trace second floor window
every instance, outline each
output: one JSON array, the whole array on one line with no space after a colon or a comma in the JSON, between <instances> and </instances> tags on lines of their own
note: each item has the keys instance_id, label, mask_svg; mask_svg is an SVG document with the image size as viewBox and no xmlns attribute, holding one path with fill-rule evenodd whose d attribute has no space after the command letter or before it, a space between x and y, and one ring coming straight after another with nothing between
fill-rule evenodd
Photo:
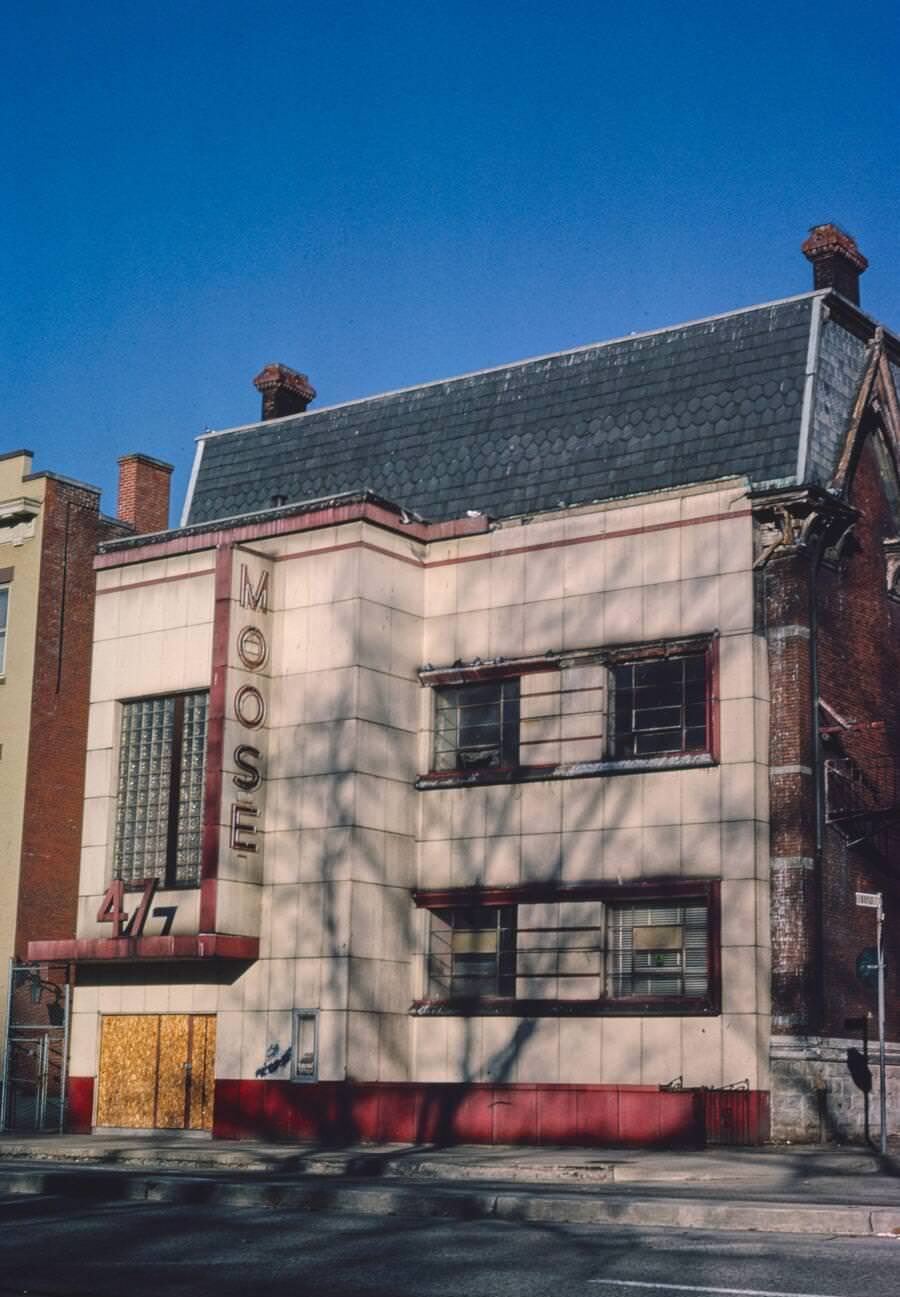
<instances>
[{"instance_id":1,"label":"second floor window","mask_svg":"<svg viewBox=\"0 0 900 1297\"><path fill-rule=\"evenodd\" d=\"M134 885L154 877L164 886L195 886L199 884L208 701L207 691L126 702L122 710L113 877Z\"/></svg>"},{"instance_id":2,"label":"second floor window","mask_svg":"<svg viewBox=\"0 0 900 1297\"><path fill-rule=\"evenodd\" d=\"M570 655L553 654L503 663L457 663L451 668L424 668L419 677L434 689L434 727L431 771L436 777L472 783L508 782L516 779L604 773L610 766L639 763L653 769L716 758L716 641L713 635L668 643L590 650Z\"/></svg>"},{"instance_id":3,"label":"second floor window","mask_svg":"<svg viewBox=\"0 0 900 1297\"><path fill-rule=\"evenodd\" d=\"M434 769L467 771L518 766L519 760L520 685L517 677L493 681L438 688L436 695Z\"/></svg>"},{"instance_id":4,"label":"second floor window","mask_svg":"<svg viewBox=\"0 0 900 1297\"><path fill-rule=\"evenodd\" d=\"M611 670L613 698L611 718L611 756L615 759L668 756L709 751L707 691L707 656L704 652L679 656L648 658L614 665Z\"/></svg>"}]
</instances>

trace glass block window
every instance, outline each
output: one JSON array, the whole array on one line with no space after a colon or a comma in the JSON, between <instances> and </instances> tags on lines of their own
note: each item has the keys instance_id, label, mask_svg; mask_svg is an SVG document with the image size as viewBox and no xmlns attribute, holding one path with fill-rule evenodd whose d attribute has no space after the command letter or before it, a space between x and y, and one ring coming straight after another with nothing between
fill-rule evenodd
<instances>
[{"instance_id":1,"label":"glass block window","mask_svg":"<svg viewBox=\"0 0 900 1297\"><path fill-rule=\"evenodd\" d=\"M6 665L6 647L9 604L9 585L1 585L0 590L0 676L5 675Z\"/></svg>"},{"instance_id":2,"label":"glass block window","mask_svg":"<svg viewBox=\"0 0 900 1297\"><path fill-rule=\"evenodd\" d=\"M682 656L647 659L616 665L612 669L613 696L612 733L612 757L619 759L683 754L708 751L707 655L702 652Z\"/></svg>"},{"instance_id":3,"label":"glass block window","mask_svg":"<svg viewBox=\"0 0 900 1297\"><path fill-rule=\"evenodd\" d=\"M511 997L515 995L516 961L516 906L465 906L433 912L431 927L430 971L433 994L439 998Z\"/></svg>"},{"instance_id":4,"label":"glass block window","mask_svg":"<svg viewBox=\"0 0 900 1297\"><path fill-rule=\"evenodd\" d=\"M681 905L612 905L608 907L607 942L607 992L612 997L647 996L704 997L709 990L708 949L708 913L706 904L697 902Z\"/></svg>"},{"instance_id":5,"label":"glass block window","mask_svg":"<svg viewBox=\"0 0 900 1297\"><path fill-rule=\"evenodd\" d=\"M436 695L434 769L439 770L474 770L517 766L519 758L520 683L516 677L496 681L438 688Z\"/></svg>"},{"instance_id":6,"label":"glass block window","mask_svg":"<svg viewBox=\"0 0 900 1297\"><path fill-rule=\"evenodd\" d=\"M208 700L206 691L123 703L122 712L114 866L114 877L135 884L154 877L167 886L195 886L199 884Z\"/></svg>"}]
</instances>

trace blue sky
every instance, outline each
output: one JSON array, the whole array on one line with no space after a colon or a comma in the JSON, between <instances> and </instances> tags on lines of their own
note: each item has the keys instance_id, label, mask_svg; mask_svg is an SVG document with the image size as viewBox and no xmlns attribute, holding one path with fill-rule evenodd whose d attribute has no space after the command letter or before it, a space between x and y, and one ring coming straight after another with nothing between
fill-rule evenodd
<instances>
[{"instance_id":1,"label":"blue sky","mask_svg":"<svg viewBox=\"0 0 900 1297\"><path fill-rule=\"evenodd\" d=\"M876 0L857 16L843 3L622 3L394 0L390 3L126 0L6 0L0 68L0 274L6 290L0 310L0 450L30 446L36 464L104 486L103 508L115 510L116 457L136 449L175 462L174 504L180 510L196 434L257 419L260 402L251 379L266 362L281 361L309 373L322 405L805 291L812 275L798 248L810 224L834 219L854 234L872 266L861 282L864 309L900 328L900 117L895 106L900 24L895 4Z\"/></svg>"}]
</instances>

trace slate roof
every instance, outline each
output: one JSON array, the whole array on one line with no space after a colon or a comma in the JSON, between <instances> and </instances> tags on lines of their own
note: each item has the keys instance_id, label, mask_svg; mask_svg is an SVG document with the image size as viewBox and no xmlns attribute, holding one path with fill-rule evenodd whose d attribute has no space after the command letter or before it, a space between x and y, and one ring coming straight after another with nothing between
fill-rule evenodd
<instances>
[{"instance_id":1,"label":"slate roof","mask_svg":"<svg viewBox=\"0 0 900 1297\"><path fill-rule=\"evenodd\" d=\"M744 474L753 485L794 481L797 471L811 330L825 295L819 292L679 326L249 426L205 436L185 522L189 525L265 510L280 496L290 504L352 491L370 490L432 520L460 517L473 508L499 518ZM817 476L825 475L846 402L861 372L864 343L826 343L827 323L815 354L831 364L825 445L812 428L820 464L808 456Z\"/></svg>"}]
</instances>

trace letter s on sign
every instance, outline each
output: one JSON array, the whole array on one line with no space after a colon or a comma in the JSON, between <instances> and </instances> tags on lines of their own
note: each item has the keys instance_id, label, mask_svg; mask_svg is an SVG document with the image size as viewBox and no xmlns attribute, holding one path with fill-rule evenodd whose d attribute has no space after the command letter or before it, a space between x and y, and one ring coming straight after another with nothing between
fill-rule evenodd
<instances>
[{"instance_id":1,"label":"letter s on sign","mask_svg":"<svg viewBox=\"0 0 900 1297\"><path fill-rule=\"evenodd\" d=\"M234 763L242 773L233 775L233 783L240 789L246 792L252 792L258 787L262 779L261 772L250 762L263 760L260 751L251 745L241 744L236 747L233 754Z\"/></svg>"}]
</instances>

